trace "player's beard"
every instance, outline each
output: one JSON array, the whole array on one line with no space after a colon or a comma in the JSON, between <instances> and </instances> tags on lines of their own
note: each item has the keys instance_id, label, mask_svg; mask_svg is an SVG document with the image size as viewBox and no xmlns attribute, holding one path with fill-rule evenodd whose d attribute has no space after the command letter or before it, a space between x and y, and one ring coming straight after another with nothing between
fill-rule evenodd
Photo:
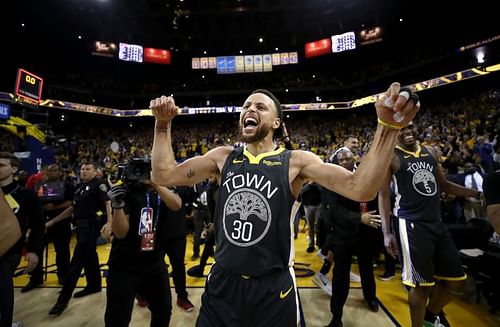
<instances>
[{"instance_id":1,"label":"player's beard","mask_svg":"<svg viewBox=\"0 0 500 327\"><path fill-rule=\"evenodd\" d=\"M239 139L243 142L247 143L248 144L257 142L265 138L265 137L269 132L271 128L271 127L265 125L261 125L257 126L255 133L252 135L243 135L243 128L244 128L241 124L239 127Z\"/></svg>"}]
</instances>

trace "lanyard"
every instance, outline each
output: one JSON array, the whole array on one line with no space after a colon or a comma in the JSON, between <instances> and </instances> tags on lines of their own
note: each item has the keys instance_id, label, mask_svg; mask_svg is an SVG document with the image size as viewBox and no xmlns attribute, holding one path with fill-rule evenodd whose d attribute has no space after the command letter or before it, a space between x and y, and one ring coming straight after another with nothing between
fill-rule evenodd
<instances>
[{"instance_id":1,"label":"lanyard","mask_svg":"<svg viewBox=\"0 0 500 327\"><path fill-rule=\"evenodd\" d=\"M157 224L159 220L160 207L161 201L160 196L161 195L157 194L157 208L155 217L153 217L153 229L155 232ZM146 204L147 208L150 208L150 192L147 192L146 195Z\"/></svg>"}]
</instances>

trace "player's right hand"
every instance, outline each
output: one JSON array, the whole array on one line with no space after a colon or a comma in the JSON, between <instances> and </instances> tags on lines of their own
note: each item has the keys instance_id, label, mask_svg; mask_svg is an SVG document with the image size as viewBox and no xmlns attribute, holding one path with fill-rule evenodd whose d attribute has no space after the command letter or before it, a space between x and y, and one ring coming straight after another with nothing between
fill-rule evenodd
<instances>
[{"instance_id":1,"label":"player's right hand","mask_svg":"<svg viewBox=\"0 0 500 327\"><path fill-rule=\"evenodd\" d=\"M395 259L398 252L398 250L396 240L393 234L388 232L384 232L384 245L388 253Z\"/></svg>"},{"instance_id":2,"label":"player's right hand","mask_svg":"<svg viewBox=\"0 0 500 327\"><path fill-rule=\"evenodd\" d=\"M178 112L178 108L175 104L173 97L161 96L150 101L150 108L153 114L157 121L164 121L168 122L172 120L176 116Z\"/></svg>"}]
</instances>

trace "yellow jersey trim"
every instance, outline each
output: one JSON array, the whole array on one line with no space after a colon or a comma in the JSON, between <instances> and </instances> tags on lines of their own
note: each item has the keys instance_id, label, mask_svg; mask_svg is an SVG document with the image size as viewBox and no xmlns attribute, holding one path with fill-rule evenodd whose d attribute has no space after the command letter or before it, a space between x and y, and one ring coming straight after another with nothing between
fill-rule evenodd
<instances>
[{"instance_id":1,"label":"yellow jersey trim","mask_svg":"<svg viewBox=\"0 0 500 327\"><path fill-rule=\"evenodd\" d=\"M435 284L435 282L431 282L427 283L419 283L418 286L431 287L429 286L434 286ZM417 287L417 285L413 283L406 281L401 282L405 285L409 286L414 288Z\"/></svg>"},{"instance_id":2,"label":"yellow jersey trim","mask_svg":"<svg viewBox=\"0 0 500 327\"><path fill-rule=\"evenodd\" d=\"M456 277L447 277L439 276L435 276L434 275L435 279L440 280L459 281L465 280L467 279L467 275L465 273L464 276Z\"/></svg>"},{"instance_id":3,"label":"yellow jersey trim","mask_svg":"<svg viewBox=\"0 0 500 327\"><path fill-rule=\"evenodd\" d=\"M244 156L248 159L250 164L259 164L262 159L266 157L272 156L280 154L286 150L285 148L279 148L275 150L269 152L265 152L255 156L247 150L246 146L243 152Z\"/></svg>"},{"instance_id":4,"label":"yellow jersey trim","mask_svg":"<svg viewBox=\"0 0 500 327\"><path fill-rule=\"evenodd\" d=\"M419 158L421 152L421 148L420 145L417 144L417 150L415 152L409 151L403 148L398 145L396 145L396 148L405 153L414 156L415 158Z\"/></svg>"}]
</instances>

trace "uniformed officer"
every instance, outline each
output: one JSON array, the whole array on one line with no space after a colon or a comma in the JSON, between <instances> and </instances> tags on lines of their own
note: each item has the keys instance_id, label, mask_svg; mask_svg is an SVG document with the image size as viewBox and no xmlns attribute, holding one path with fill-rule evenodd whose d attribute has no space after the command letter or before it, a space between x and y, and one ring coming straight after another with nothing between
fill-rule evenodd
<instances>
[{"instance_id":1,"label":"uniformed officer","mask_svg":"<svg viewBox=\"0 0 500 327\"><path fill-rule=\"evenodd\" d=\"M104 182L96 178L96 166L92 163L82 163L80 171L80 176L81 182L76 187L73 205L70 206L59 215L46 223L46 227L49 229L61 220L69 218L72 213L76 228L77 242L70 265L69 272L64 285L61 291L56 303L50 311L49 314L59 315L65 310L71 297L83 268L85 268L85 273L87 284L84 289L74 294L75 298L81 297L101 291L101 276L99 266L99 259L96 250L96 239L99 234L99 226L98 222L104 211L107 211L107 216L111 218L111 205L107 195L108 188Z\"/></svg>"}]
</instances>

